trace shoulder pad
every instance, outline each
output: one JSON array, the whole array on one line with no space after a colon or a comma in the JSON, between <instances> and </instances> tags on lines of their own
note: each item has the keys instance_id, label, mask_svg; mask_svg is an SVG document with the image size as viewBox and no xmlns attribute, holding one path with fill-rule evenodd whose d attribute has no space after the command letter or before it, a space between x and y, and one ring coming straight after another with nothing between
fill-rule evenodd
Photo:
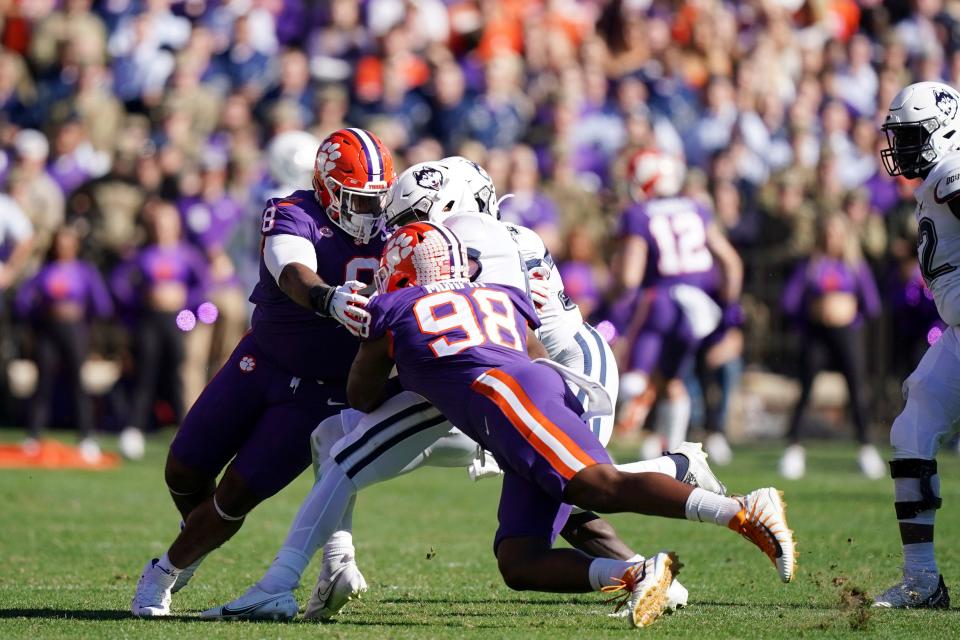
<instances>
[{"instance_id":1,"label":"shoulder pad","mask_svg":"<svg viewBox=\"0 0 960 640\"><path fill-rule=\"evenodd\" d=\"M933 186L931 192L936 203L942 204L954 199L960 194L960 153L952 153L939 162L927 179Z\"/></svg>"},{"instance_id":2,"label":"shoulder pad","mask_svg":"<svg viewBox=\"0 0 960 640\"><path fill-rule=\"evenodd\" d=\"M510 223L504 223L510 231L511 235L525 257L529 254L532 256L543 257L546 252L546 248L540 236L533 230L523 226Z\"/></svg>"}]
</instances>

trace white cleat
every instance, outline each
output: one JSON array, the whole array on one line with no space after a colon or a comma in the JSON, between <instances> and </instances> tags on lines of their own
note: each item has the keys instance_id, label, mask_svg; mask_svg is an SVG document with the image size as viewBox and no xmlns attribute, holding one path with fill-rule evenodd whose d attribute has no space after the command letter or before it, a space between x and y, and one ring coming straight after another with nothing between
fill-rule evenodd
<instances>
[{"instance_id":1,"label":"white cleat","mask_svg":"<svg viewBox=\"0 0 960 640\"><path fill-rule=\"evenodd\" d=\"M351 600L359 599L367 590L368 586L355 561L351 561L343 564L335 570L331 576L326 577L321 574L312 592L304 614L304 619L312 619L327 620L334 616Z\"/></svg>"},{"instance_id":2,"label":"white cleat","mask_svg":"<svg viewBox=\"0 0 960 640\"><path fill-rule=\"evenodd\" d=\"M201 618L215 620L255 620L288 621L293 619L298 613L298 604L292 592L288 591L275 594L269 594L261 590L258 586L254 585L238 598L224 605L211 608L201 613Z\"/></svg>"},{"instance_id":3,"label":"white cleat","mask_svg":"<svg viewBox=\"0 0 960 640\"><path fill-rule=\"evenodd\" d=\"M716 465L725 466L732 463L733 455L732 451L726 438L723 433L713 433L708 435L705 441L705 449L707 453Z\"/></svg>"},{"instance_id":4,"label":"white cleat","mask_svg":"<svg viewBox=\"0 0 960 640\"><path fill-rule=\"evenodd\" d=\"M643 562L632 566L624 575L622 579L623 585L607 591L622 589L630 590L626 602L627 615L632 627L648 627L668 609L670 587L681 566L674 552L661 552Z\"/></svg>"},{"instance_id":5,"label":"white cleat","mask_svg":"<svg viewBox=\"0 0 960 640\"><path fill-rule=\"evenodd\" d=\"M89 464L96 464L101 460L102 454L101 450L95 439L87 437L81 440L78 444L78 451L82 459Z\"/></svg>"},{"instance_id":6,"label":"white cleat","mask_svg":"<svg viewBox=\"0 0 960 640\"><path fill-rule=\"evenodd\" d=\"M782 581L788 583L793 580L796 562L796 546L793 533L788 526L785 514L785 505L779 491L774 488L764 488L736 498L744 508L727 524L729 528L754 543L773 563Z\"/></svg>"},{"instance_id":7,"label":"white cleat","mask_svg":"<svg viewBox=\"0 0 960 640\"><path fill-rule=\"evenodd\" d=\"M118 447L122 455L129 460L139 460L143 458L145 454L145 439L141 430L135 427L126 427L120 434L118 442Z\"/></svg>"},{"instance_id":8,"label":"white cleat","mask_svg":"<svg viewBox=\"0 0 960 640\"><path fill-rule=\"evenodd\" d=\"M671 583L668 589L668 598L667 609L672 612L687 606L688 602L688 590L678 581L675 578Z\"/></svg>"},{"instance_id":9,"label":"white cleat","mask_svg":"<svg viewBox=\"0 0 960 640\"><path fill-rule=\"evenodd\" d=\"M137 617L158 617L170 615L171 588L176 578L156 566L158 559L154 558L146 564L137 585L134 597L131 603L131 613Z\"/></svg>"},{"instance_id":10,"label":"white cleat","mask_svg":"<svg viewBox=\"0 0 960 640\"><path fill-rule=\"evenodd\" d=\"M950 608L950 601L949 592L943 580L942 574L935 577L931 576L924 576L918 579L907 579L888 589L875 600L873 606L879 608L908 609L921 608L946 609Z\"/></svg>"},{"instance_id":11,"label":"white cleat","mask_svg":"<svg viewBox=\"0 0 960 640\"><path fill-rule=\"evenodd\" d=\"M726 495L726 487L713 472L707 462L708 455L703 450L702 443L684 442L667 453L685 456L689 460L688 474L681 480L685 483L719 495Z\"/></svg>"},{"instance_id":12,"label":"white cleat","mask_svg":"<svg viewBox=\"0 0 960 640\"><path fill-rule=\"evenodd\" d=\"M804 477L806 468L805 465L805 450L801 445L795 444L787 447L779 463L779 472L782 477L791 480L798 480Z\"/></svg>"},{"instance_id":13,"label":"white cleat","mask_svg":"<svg viewBox=\"0 0 960 640\"><path fill-rule=\"evenodd\" d=\"M867 478L876 480L886 477L887 473L887 466L874 446L868 444L861 447L858 453L858 464L861 471Z\"/></svg>"}]
</instances>

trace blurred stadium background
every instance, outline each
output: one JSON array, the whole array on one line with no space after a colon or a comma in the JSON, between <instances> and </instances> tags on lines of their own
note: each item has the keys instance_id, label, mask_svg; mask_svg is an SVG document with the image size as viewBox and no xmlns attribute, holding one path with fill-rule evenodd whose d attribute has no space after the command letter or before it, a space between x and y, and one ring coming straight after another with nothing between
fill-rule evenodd
<instances>
[{"instance_id":1,"label":"blurred stadium background","mask_svg":"<svg viewBox=\"0 0 960 640\"><path fill-rule=\"evenodd\" d=\"M879 291L878 305L863 300L849 334L862 345L864 398L878 442L900 405L899 384L942 327L917 267L911 181L889 179L879 162L880 126L889 99L908 82L935 78L956 85L960 71L960 3L937 0L757 0L744 2L631 0L184 0L0 0L0 422L9 441L53 427L83 429L83 411L74 410L71 374L83 360L80 400L91 397L92 425L100 434L175 423L244 330L249 313L245 299L256 280L260 208L272 189L264 150L279 133L304 129L321 137L344 125L368 127L393 151L398 167L459 153L485 166L504 195L503 217L537 229L561 265L569 293L595 324L604 319L615 274L609 269L619 218L629 199L627 160L640 149L657 149L686 159L685 193L709 204L745 263L742 321L744 376L726 423L732 442L781 437L799 393L799 362L805 343L782 291L797 262L824 253L831 236L847 260L866 266ZM75 254L92 265L81 277L101 292L88 303L58 311L77 323L76 333L58 337L45 330L49 309L36 306L29 284L42 265ZM123 269L157 245L177 245L192 272L185 300L167 291L141 292ZM849 438L846 387L836 373L821 373L806 433ZM171 313L209 300L217 306L189 331L175 331ZM694 411L694 427L703 426L703 411ZM840 222L824 234L826 217Z\"/></svg>"}]
</instances>

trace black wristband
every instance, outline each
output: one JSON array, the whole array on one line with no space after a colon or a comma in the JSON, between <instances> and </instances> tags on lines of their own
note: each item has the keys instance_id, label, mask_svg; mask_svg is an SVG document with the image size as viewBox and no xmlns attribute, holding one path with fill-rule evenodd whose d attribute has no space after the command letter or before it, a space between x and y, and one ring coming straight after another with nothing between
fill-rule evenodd
<instances>
[{"instance_id":1,"label":"black wristband","mask_svg":"<svg viewBox=\"0 0 960 640\"><path fill-rule=\"evenodd\" d=\"M325 284L320 284L311 288L308 293L311 307L321 316L326 317L330 317L329 309L330 303L335 292L335 288Z\"/></svg>"}]
</instances>

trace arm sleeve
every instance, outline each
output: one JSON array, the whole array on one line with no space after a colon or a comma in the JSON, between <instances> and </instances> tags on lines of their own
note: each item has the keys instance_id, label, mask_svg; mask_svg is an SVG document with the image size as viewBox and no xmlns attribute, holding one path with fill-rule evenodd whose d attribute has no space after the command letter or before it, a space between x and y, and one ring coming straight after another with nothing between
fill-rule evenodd
<instances>
[{"instance_id":1,"label":"arm sleeve","mask_svg":"<svg viewBox=\"0 0 960 640\"><path fill-rule=\"evenodd\" d=\"M318 265L316 250L313 244L307 239L301 236L284 234L266 236L264 244L263 253L264 264L279 285L279 278L285 266L292 263L303 264L316 273Z\"/></svg>"},{"instance_id":2,"label":"arm sleeve","mask_svg":"<svg viewBox=\"0 0 960 640\"><path fill-rule=\"evenodd\" d=\"M881 310L881 304L880 297L876 282L866 262L861 262L859 269L858 278L859 283L858 290L858 295L863 315L869 318L873 318L879 315Z\"/></svg>"}]
</instances>

